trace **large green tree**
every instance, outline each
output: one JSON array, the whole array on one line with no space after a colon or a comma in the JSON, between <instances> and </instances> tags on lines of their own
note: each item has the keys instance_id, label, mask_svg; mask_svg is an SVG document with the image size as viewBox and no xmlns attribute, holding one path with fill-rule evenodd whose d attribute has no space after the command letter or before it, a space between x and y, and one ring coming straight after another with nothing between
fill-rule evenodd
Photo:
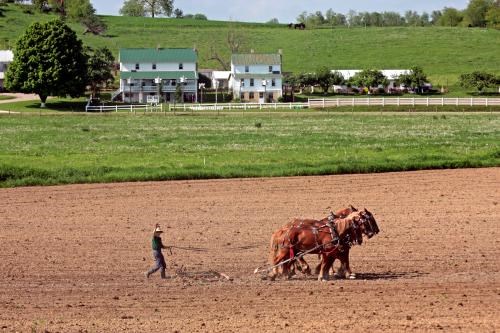
<instances>
[{"instance_id":1,"label":"large green tree","mask_svg":"<svg viewBox=\"0 0 500 333\"><path fill-rule=\"evenodd\" d=\"M128 16L144 16L147 14L153 17L163 14L167 16L171 16L173 12L174 8L174 0L126 0L123 6L120 10L120 14Z\"/></svg>"},{"instance_id":2,"label":"large green tree","mask_svg":"<svg viewBox=\"0 0 500 333\"><path fill-rule=\"evenodd\" d=\"M87 66L87 75L88 85L90 89L92 97L96 97L99 95L101 88L105 87L109 83L113 81L112 69L113 69L115 59L111 51L107 47L103 47L95 49L90 48L86 48L86 53L88 61Z\"/></svg>"},{"instance_id":3,"label":"large green tree","mask_svg":"<svg viewBox=\"0 0 500 333\"><path fill-rule=\"evenodd\" d=\"M387 86L387 79L380 70L362 70L354 75L351 79L351 83L355 85L364 87L369 88L375 88L381 85Z\"/></svg>"},{"instance_id":4,"label":"large green tree","mask_svg":"<svg viewBox=\"0 0 500 333\"><path fill-rule=\"evenodd\" d=\"M493 0L471 0L468 5L464 12L464 21L465 25L468 25L476 27L482 27L486 26L486 16L489 9L490 9L494 2Z\"/></svg>"},{"instance_id":5,"label":"large green tree","mask_svg":"<svg viewBox=\"0 0 500 333\"><path fill-rule=\"evenodd\" d=\"M484 72L476 71L471 73L463 74L459 77L459 81L461 86L467 88L473 88L477 89L480 94L486 88L491 87L498 83L499 83L495 75Z\"/></svg>"},{"instance_id":6,"label":"large green tree","mask_svg":"<svg viewBox=\"0 0 500 333\"><path fill-rule=\"evenodd\" d=\"M413 66L410 70L408 74L404 74L400 75L399 80L399 81L407 87L409 87L418 92L420 92L422 87L424 86L424 84L428 82L427 76L426 76L421 67L417 66Z\"/></svg>"},{"instance_id":7,"label":"large green tree","mask_svg":"<svg viewBox=\"0 0 500 333\"><path fill-rule=\"evenodd\" d=\"M488 10L486 14L486 18L487 24L490 27L497 28L495 29L500 29L500 0L496 0Z\"/></svg>"},{"instance_id":8,"label":"large green tree","mask_svg":"<svg viewBox=\"0 0 500 333\"><path fill-rule=\"evenodd\" d=\"M72 30L61 20L56 20L45 23L35 23L28 27L24 34L17 41L14 52L14 59L8 68L6 75L6 87L10 90L38 94L42 103L43 108L48 96L63 96L68 95L75 97L83 95L87 79L87 59L83 52L82 42L77 38L76 33Z\"/></svg>"},{"instance_id":9,"label":"large green tree","mask_svg":"<svg viewBox=\"0 0 500 333\"><path fill-rule=\"evenodd\" d=\"M140 0L126 0L120 10L120 14L125 16L129 16L140 17L145 16L145 10Z\"/></svg>"},{"instance_id":10,"label":"large green tree","mask_svg":"<svg viewBox=\"0 0 500 333\"><path fill-rule=\"evenodd\" d=\"M450 26L452 27L457 26L461 23L463 19L463 15L462 12L454 8L446 7L442 10L442 14L439 18L439 22L438 20L439 25L444 26Z\"/></svg>"}]
</instances>

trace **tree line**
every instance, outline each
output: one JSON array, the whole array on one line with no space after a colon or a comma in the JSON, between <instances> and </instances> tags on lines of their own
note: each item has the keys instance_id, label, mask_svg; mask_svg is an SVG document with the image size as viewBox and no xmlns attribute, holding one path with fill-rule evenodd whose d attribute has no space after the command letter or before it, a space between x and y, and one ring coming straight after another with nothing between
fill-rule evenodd
<instances>
[{"instance_id":1,"label":"tree line","mask_svg":"<svg viewBox=\"0 0 500 333\"><path fill-rule=\"evenodd\" d=\"M328 93L331 87L344 85L354 93L385 93L385 89L389 83L389 78L385 77L381 70L373 69L365 69L357 73L347 80L343 76L341 72L331 70L327 67L321 67L316 72L310 73L306 73L290 74L285 77L285 83L293 89L299 88L301 94L306 87L319 86L325 95ZM403 86L402 90L398 88L391 93L400 93L408 91L419 94L429 92L426 88L426 84L430 83L423 69L419 66L414 66L406 73L401 75L395 79L395 86ZM479 93L483 93L486 88L490 88L500 84L500 76L490 73L478 71L471 72L460 75L459 80L460 87L476 89Z\"/></svg>"},{"instance_id":2,"label":"tree line","mask_svg":"<svg viewBox=\"0 0 500 333\"><path fill-rule=\"evenodd\" d=\"M192 19L203 20L207 20L207 17L203 14L186 14L179 8L174 8L174 0L125 0L119 12L121 15L126 16L142 17L147 16L156 17L154 16L163 15L169 17Z\"/></svg>"},{"instance_id":3,"label":"tree line","mask_svg":"<svg viewBox=\"0 0 500 333\"><path fill-rule=\"evenodd\" d=\"M410 10L402 14L393 11L375 12L358 12L351 10L345 15L341 13L336 13L333 9L329 9L324 13L317 11L313 13L303 12L297 17L297 21L313 27L343 26L350 27L378 27L401 26L442 26L487 27L500 28L500 0L470 0L469 4L464 10L460 10L450 7L445 7L441 10L435 10L430 13L426 12L420 13Z\"/></svg>"}]
</instances>

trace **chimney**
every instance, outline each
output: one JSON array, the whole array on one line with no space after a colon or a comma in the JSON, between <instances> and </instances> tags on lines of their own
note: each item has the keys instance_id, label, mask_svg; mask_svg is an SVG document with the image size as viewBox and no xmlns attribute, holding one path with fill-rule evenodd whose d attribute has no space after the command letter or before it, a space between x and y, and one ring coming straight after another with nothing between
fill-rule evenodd
<instances>
[{"instance_id":1,"label":"chimney","mask_svg":"<svg viewBox=\"0 0 500 333\"><path fill-rule=\"evenodd\" d=\"M161 49L161 47L159 43L157 45L157 49L156 47L157 51Z\"/></svg>"},{"instance_id":2,"label":"chimney","mask_svg":"<svg viewBox=\"0 0 500 333\"><path fill-rule=\"evenodd\" d=\"M278 49L278 54L282 55L282 49Z\"/></svg>"}]
</instances>

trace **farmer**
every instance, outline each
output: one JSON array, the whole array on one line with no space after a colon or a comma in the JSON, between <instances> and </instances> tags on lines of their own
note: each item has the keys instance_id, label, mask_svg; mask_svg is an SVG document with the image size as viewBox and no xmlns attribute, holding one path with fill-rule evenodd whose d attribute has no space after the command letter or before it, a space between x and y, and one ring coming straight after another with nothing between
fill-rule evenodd
<instances>
[{"instance_id":1,"label":"farmer","mask_svg":"<svg viewBox=\"0 0 500 333\"><path fill-rule=\"evenodd\" d=\"M161 237L160 237L163 232L160 228L160 224L156 224L152 240L152 245L153 255L155 262L155 266L153 267L147 272L145 274L147 278L156 271L160 270L160 274L162 279L166 278L165 270L166 268L166 263L163 255L161 250L170 248L163 245Z\"/></svg>"}]
</instances>

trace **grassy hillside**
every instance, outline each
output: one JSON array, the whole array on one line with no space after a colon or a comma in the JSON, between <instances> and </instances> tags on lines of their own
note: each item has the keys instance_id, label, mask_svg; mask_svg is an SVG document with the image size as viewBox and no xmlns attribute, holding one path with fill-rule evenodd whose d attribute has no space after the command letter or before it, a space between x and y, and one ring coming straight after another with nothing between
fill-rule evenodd
<instances>
[{"instance_id":1,"label":"grassy hillside","mask_svg":"<svg viewBox=\"0 0 500 333\"><path fill-rule=\"evenodd\" d=\"M421 65L435 85L455 85L460 74L477 70L492 72L500 75L500 31L487 29L428 27L416 28L403 27L389 28L358 28L312 29L303 31L291 30L283 25L274 25L246 23L157 18L140 18L105 16L104 19L110 28L105 36L83 35L83 28L76 24L70 24L86 44L93 46L108 46L116 55L120 47L196 47L199 51L199 68L220 68L217 62L208 60L211 46L215 46L229 60L230 53L226 46L226 38L228 31L235 31L245 39L244 47L246 51L253 49L257 52L275 52L279 49L283 49L284 59L284 70L293 72L312 71L324 65L333 69L366 68L408 68L413 65ZM56 16L45 14L24 14L18 7L11 5L4 8L3 17L0 17L0 47L14 44L16 39L31 22L48 20Z\"/></svg>"}]
</instances>

